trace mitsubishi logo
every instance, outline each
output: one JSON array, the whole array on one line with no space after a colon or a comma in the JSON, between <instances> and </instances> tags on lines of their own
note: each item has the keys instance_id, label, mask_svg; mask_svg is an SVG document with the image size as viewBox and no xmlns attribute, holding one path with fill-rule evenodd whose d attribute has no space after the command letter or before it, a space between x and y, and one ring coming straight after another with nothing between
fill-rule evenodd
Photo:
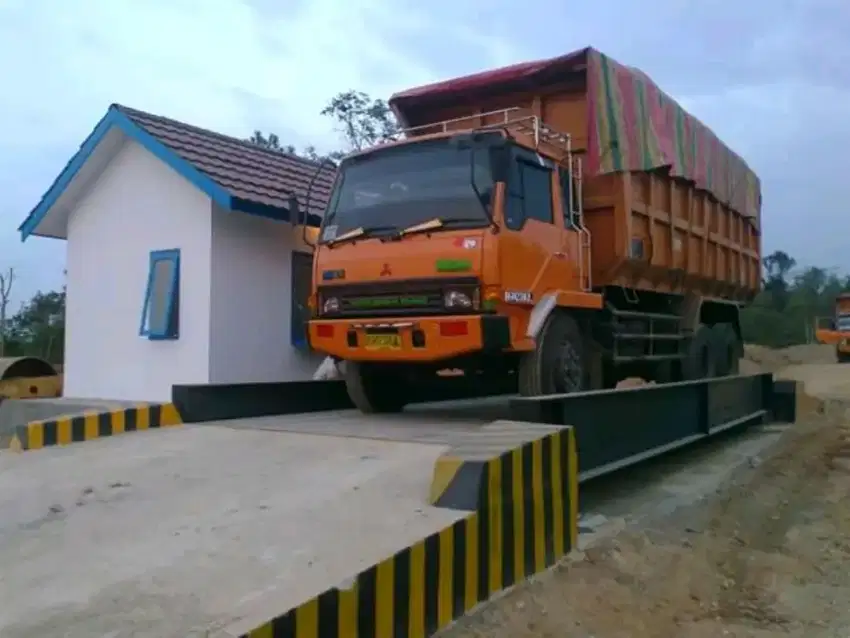
<instances>
[{"instance_id":1,"label":"mitsubishi logo","mask_svg":"<svg viewBox=\"0 0 850 638\"><path fill-rule=\"evenodd\" d=\"M392 272L389 264L385 263L384 263L380 272L380 276L391 276Z\"/></svg>"}]
</instances>

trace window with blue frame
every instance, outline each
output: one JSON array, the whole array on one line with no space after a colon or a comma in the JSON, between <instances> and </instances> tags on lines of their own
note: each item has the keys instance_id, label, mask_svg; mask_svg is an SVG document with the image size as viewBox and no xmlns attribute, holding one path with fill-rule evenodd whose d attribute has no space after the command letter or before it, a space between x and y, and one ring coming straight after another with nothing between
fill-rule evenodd
<instances>
[{"instance_id":1,"label":"window with blue frame","mask_svg":"<svg viewBox=\"0 0 850 638\"><path fill-rule=\"evenodd\" d=\"M147 284L143 303L140 335L152 340L177 339L179 335L179 307L180 253L179 249L151 251Z\"/></svg>"}]
</instances>

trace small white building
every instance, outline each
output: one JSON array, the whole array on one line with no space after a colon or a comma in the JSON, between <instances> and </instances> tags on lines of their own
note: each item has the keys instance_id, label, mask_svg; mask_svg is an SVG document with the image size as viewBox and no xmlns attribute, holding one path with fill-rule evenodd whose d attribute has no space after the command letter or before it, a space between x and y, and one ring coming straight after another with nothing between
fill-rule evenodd
<instances>
[{"instance_id":1,"label":"small white building","mask_svg":"<svg viewBox=\"0 0 850 638\"><path fill-rule=\"evenodd\" d=\"M260 148L247 142L114 104L19 228L23 240L32 235L67 241L67 294L65 358L65 396L150 401L169 401L172 384L236 383L310 379L322 359L308 351L304 321L311 269L310 247L303 242L303 227L293 223L304 219L311 180L310 224L317 225L331 188L334 170L298 157Z\"/></svg>"}]
</instances>

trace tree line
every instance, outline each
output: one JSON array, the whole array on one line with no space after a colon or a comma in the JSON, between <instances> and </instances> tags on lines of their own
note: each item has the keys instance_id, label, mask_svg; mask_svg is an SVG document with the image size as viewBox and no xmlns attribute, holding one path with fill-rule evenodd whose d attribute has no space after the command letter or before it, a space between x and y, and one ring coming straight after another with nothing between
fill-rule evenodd
<instances>
[{"instance_id":1,"label":"tree line","mask_svg":"<svg viewBox=\"0 0 850 638\"><path fill-rule=\"evenodd\" d=\"M842 292L850 291L850 276L837 274L825 268L813 266L798 269L795 259L779 249L763 258L763 289L742 313L742 327L745 341L771 347L783 347L811 341L818 317L832 317L835 297ZM312 160L338 162L346 153L367 148L394 136L400 129L387 103L360 91L348 90L333 97L320 113L332 120L342 139L341 147L322 155L311 145L299 150L292 145L283 143L276 133L257 130L245 141L279 152L298 155ZM38 356L57 364L63 363L65 324L65 289L37 293L16 312L9 314L9 298L16 274L11 269L0 275L0 356Z\"/></svg>"},{"instance_id":2,"label":"tree line","mask_svg":"<svg viewBox=\"0 0 850 638\"><path fill-rule=\"evenodd\" d=\"M746 342L772 347L783 347L812 342L819 318L825 318L834 316L835 299L841 292L850 292L850 276L838 274L830 269L814 266L798 268L796 260L783 251L777 250L763 258L763 289L742 313L742 330Z\"/></svg>"}]
</instances>

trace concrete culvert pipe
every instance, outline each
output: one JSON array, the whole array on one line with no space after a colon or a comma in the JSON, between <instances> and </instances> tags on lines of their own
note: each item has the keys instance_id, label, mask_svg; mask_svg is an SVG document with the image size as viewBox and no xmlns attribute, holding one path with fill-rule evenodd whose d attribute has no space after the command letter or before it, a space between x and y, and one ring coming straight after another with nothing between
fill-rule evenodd
<instances>
[{"instance_id":1,"label":"concrete culvert pipe","mask_svg":"<svg viewBox=\"0 0 850 638\"><path fill-rule=\"evenodd\" d=\"M36 357L6 357L0 359L0 401L5 398L14 399L19 399L62 396L62 378L51 364L44 360Z\"/></svg>"},{"instance_id":2,"label":"concrete culvert pipe","mask_svg":"<svg viewBox=\"0 0 850 638\"><path fill-rule=\"evenodd\" d=\"M0 381L9 380L19 378L33 378L57 375L57 371L51 364L44 360L37 357L0 357Z\"/></svg>"}]
</instances>

